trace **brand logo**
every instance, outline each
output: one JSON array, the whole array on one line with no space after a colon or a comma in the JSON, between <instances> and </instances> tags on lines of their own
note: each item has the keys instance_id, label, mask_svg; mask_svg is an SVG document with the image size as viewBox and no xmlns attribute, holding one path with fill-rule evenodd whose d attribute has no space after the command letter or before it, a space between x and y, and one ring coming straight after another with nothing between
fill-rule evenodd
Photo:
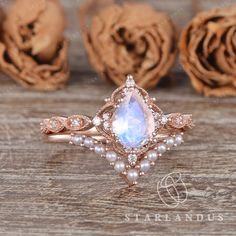
<instances>
[{"instance_id":1,"label":"brand logo","mask_svg":"<svg viewBox=\"0 0 236 236\"><path fill-rule=\"evenodd\" d=\"M181 173L175 172L171 173L170 173L162 178L157 184L157 192L161 201L168 207L173 208L175 208L182 204L187 200L188 194L187 188L184 182L183 182Z\"/></svg>"}]
</instances>

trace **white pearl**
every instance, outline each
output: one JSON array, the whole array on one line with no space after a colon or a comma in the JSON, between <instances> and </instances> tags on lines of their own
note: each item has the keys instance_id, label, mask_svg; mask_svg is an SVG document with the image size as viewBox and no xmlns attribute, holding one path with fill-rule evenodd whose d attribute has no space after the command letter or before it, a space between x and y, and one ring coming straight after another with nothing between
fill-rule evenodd
<instances>
[{"instance_id":1,"label":"white pearl","mask_svg":"<svg viewBox=\"0 0 236 236\"><path fill-rule=\"evenodd\" d=\"M84 143L85 147L91 148L94 144L94 142L92 138L85 138Z\"/></svg>"},{"instance_id":2,"label":"white pearl","mask_svg":"<svg viewBox=\"0 0 236 236\"><path fill-rule=\"evenodd\" d=\"M153 151L149 151L147 154L147 157L149 161L153 162L157 160L158 156L156 151L152 150Z\"/></svg>"},{"instance_id":3,"label":"white pearl","mask_svg":"<svg viewBox=\"0 0 236 236\"><path fill-rule=\"evenodd\" d=\"M74 135L76 136L72 136L71 142L72 141L74 145L78 145L82 144L84 139L83 138L81 135Z\"/></svg>"},{"instance_id":4,"label":"white pearl","mask_svg":"<svg viewBox=\"0 0 236 236\"><path fill-rule=\"evenodd\" d=\"M113 151L108 151L106 154L106 159L110 162L115 162L117 159L117 154Z\"/></svg>"},{"instance_id":5,"label":"white pearl","mask_svg":"<svg viewBox=\"0 0 236 236\"><path fill-rule=\"evenodd\" d=\"M95 153L99 155L101 155L105 153L105 149L103 145L96 145L94 149Z\"/></svg>"},{"instance_id":6,"label":"white pearl","mask_svg":"<svg viewBox=\"0 0 236 236\"><path fill-rule=\"evenodd\" d=\"M158 147L158 149L157 149L159 154L162 154L166 152L166 146L164 144L160 144Z\"/></svg>"},{"instance_id":7,"label":"white pearl","mask_svg":"<svg viewBox=\"0 0 236 236\"><path fill-rule=\"evenodd\" d=\"M139 175L138 171L135 169L130 169L127 174L127 178L130 182L134 182L138 179Z\"/></svg>"},{"instance_id":8,"label":"white pearl","mask_svg":"<svg viewBox=\"0 0 236 236\"><path fill-rule=\"evenodd\" d=\"M140 163L140 168L141 172L144 172L145 173L149 171L150 167L150 162L147 160L142 160Z\"/></svg>"},{"instance_id":9,"label":"white pearl","mask_svg":"<svg viewBox=\"0 0 236 236\"><path fill-rule=\"evenodd\" d=\"M177 135L175 138L175 143L176 145L180 145L183 141L183 139L182 135Z\"/></svg>"},{"instance_id":10,"label":"white pearl","mask_svg":"<svg viewBox=\"0 0 236 236\"><path fill-rule=\"evenodd\" d=\"M125 169L125 163L122 161L117 161L115 164L114 168L116 172L117 171L118 173L122 173Z\"/></svg>"},{"instance_id":11,"label":"white pearl","mask_svg":"<svg viewBox=\"0 0 236 236\"><path fill-rule=\"evenodd\" d=\"M175 143L175 140L172 138L168 138L166 141L167 148L168 147L173 147Z\"/></svg>"}]
</instances>

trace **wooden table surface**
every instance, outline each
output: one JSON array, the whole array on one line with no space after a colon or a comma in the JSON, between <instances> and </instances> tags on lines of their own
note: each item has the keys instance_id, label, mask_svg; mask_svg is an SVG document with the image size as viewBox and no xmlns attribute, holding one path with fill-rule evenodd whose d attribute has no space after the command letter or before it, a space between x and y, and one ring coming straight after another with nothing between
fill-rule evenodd
<instances>
[{"instance_id":1,"label":"wooden table surface","mask_svg":"<svg viewBox=\"0 0 236 236\"><path fill-rule=\"evenodd\" d=\"M57 115L69 115L78 113L92 115L103 103L103 99L112 93L114 86L100 81L91 73L72 73L73 81L63 90L51 93L43 93L28 91L15 84L12 80L1 75L0 96L0 224L0 235L102 235L148 235L235 235L236 227L236 198L235 194L236 184L235 164L236 154L236 98L217 99L213 98L205 98L195 93L189 84L187 79L180 75L176 85L161 87L149 92L158 99L158 105L166 112L179 111L185 113L193 113L196 126L186 137L186 143L175 150L168 153L162 158L149 174L140 179L138 187L127 188L123 181L104 160L87 151L68 145L43 144L39 128L39 123L41 119ZM160 199L157 192L157 182L166 175L173 172L180 172L188 190L188 200L174 209L165 205ZM203 220L197 220L197 214L203 215ZM160 218L155 220L155 214L159 214Z\"/></svg>"}]
</instances>

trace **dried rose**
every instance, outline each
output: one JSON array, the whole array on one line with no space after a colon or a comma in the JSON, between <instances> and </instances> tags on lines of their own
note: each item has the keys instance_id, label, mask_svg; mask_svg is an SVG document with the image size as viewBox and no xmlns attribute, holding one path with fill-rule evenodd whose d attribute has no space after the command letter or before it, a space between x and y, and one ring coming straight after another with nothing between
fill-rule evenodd
<instances>
[{"instance_id":1,"label":"dried rose","mask_svg":"<svg viewBox=\"0 0 236 236\"><path fill-rule=\"evenodd\" d=\"M108 6L99 7L98 2L93 0L89 0L80 8L80 20L85 47L91 63L95 69L103 78L111 80L117 85L121 85L129 74L133 75L138 85L147 88L156 86L162 77L166 75L176 59L176 37L175 28L171 20L166 14L156 11L151 7L145 4L139 4L125 3L121 5L109 2ZM91 25L87 27L87 19L91 19Z\"/></svg>"},{"instance_id":2,"label":"dried rose","mask_svg":"<svg viewBox=\"0 0 236 236\"><path fill-rule=\"evenodd\" d=\"M65 27L65 19L63 11L58 1L56 0L16 0L12 6L7 16L3 26L3 37L2 42L0 45L0 66L5 73L9 75L24 87L29 88L48 91L58 89L64 87L65 83L69 77L69 73L67 56L68 48L68 42L64 39L63 34Z\"/></svg>"},{"instance_id":3,"label":"dried rose","mask_svg":"<svg viewBox=\"0 0 236 236\"><path fill-rule=\"evenodd\" d=\"M2 37L2 26L4 18L4 12L2 8L0 6L0 41Z\"/></svg>"},{"instance_id":4,"label":"dried rose","mask_svg":"<svg viewBox=\"0 0 236 236\"><path fill-rule=\"evenodd\" d=\"M207 96L216 96L220 97L227 96L236 96L236 5L230 7L219 9L215 9L198 14L187 27L182 34L180 42L181 60L183 65L191 80L194 87L197 91L206 95Z\"/></svg>"}]
</instances>

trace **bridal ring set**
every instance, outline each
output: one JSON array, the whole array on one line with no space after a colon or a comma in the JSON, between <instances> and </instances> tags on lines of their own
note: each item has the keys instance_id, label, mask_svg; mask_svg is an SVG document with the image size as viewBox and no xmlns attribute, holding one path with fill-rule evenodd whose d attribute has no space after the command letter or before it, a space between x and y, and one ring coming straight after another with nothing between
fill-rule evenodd
<instances>
[{"instance_id":1,"label":"bridal ring set","mask_svg":"<svg viewBox=\"0 0 236 236\"><path fill-rule=\"evenodd\" d=\"M41 130L44 135L47 142L63 142L86 148L105 158L119 175L127 182L129 186L137 184L139 177L145 175L158 159L167 151L183 143L183 136L186 131L193 126L192 115L187 114L185 115L178 113L164 114L162 110L155 104L156 99L150 97L146 91L136 85L132 76L128 76L125 84L114 91L110 98L106 99L105 104L97 113L95 117L91 117L83 115L74 115L70 117L53 117L49 119L45 119L41 124Z\"/></svg>"}]
</instances>

